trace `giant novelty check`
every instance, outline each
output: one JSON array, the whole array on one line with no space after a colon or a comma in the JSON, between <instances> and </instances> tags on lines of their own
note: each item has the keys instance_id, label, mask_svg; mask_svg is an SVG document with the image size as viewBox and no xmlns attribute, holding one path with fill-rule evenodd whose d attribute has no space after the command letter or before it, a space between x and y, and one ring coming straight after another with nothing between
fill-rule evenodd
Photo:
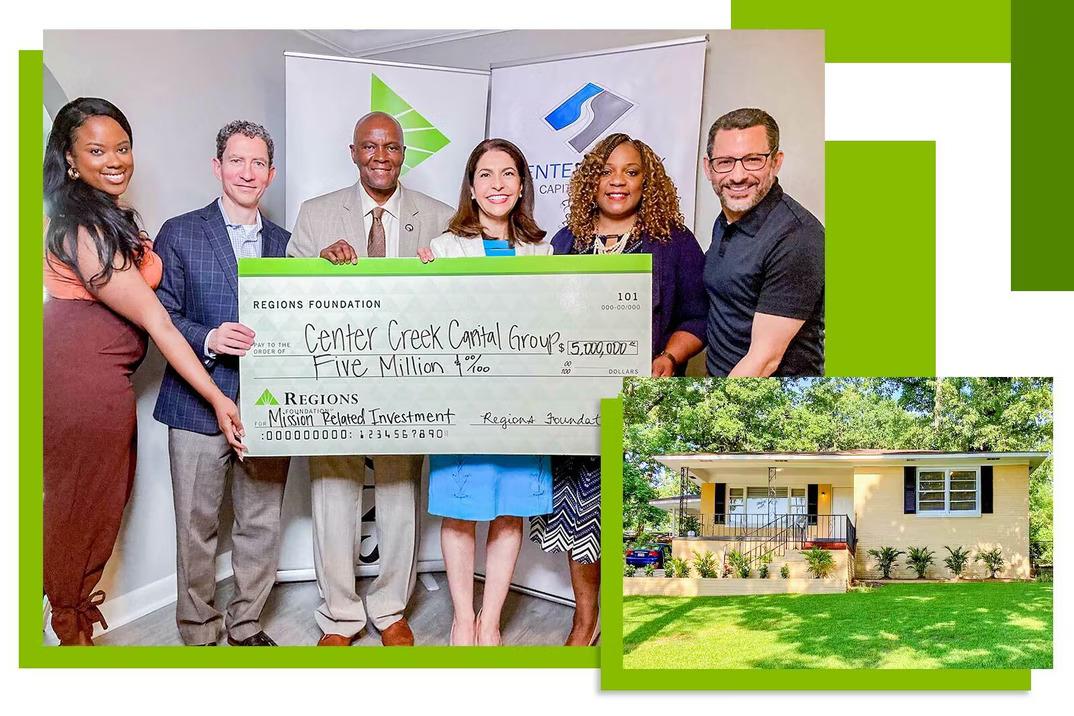
<instances>
[{"instance_id":1,"label":"giant novelty check","mask_svg":"<svg viewBox=\"0 0 1074 716\"><path fill-rule=\"evenodd\" d=\"M651 259L650 255L439 259L426 265L415 259L364 259L356 265L335 266L321 259L242 259L239 270L239 318L256 333L255 346L240 361L241 411L250 455L408 454L599 454L600 398L618 396L623 376L648 375L651 367Z\"/></svg>"}]
</instances>

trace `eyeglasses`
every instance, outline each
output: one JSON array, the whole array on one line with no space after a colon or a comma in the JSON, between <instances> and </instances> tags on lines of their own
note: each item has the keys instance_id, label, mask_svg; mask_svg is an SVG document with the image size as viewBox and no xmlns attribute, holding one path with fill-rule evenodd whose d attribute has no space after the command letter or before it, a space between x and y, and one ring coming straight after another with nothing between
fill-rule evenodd
<instances>
[{"instance_id":1,"label":"eyeglasses","mask_svg":"<svg viewBox=\"0 0 1074 716\"><path fill-rule=\"evenodd\" d=\"M741 162L743 167L747 171L757 171L764 168L770 156L775 153L779 147L771 149L768 153L758 154L751 154L741 157L735 157L725 156L708 158L709 165L713 172L718 173L730 173L734 168L737 163Z\"/></svg>"}]
</instances>

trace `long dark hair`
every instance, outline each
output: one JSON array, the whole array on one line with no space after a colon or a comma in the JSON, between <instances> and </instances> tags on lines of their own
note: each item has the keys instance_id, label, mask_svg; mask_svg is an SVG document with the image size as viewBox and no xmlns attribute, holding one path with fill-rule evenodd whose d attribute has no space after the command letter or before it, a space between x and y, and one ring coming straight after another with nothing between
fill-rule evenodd
<instances>
[{"instance_id":1,"label":"long dark hair","mask_svg":"<svg viewBox=\"0 0 1074 716\"><path fill-rule=\"evenodd\" d=\"M145 249L139 233L139 217L133 209L119 206L114 196L90 186L87 182L69 177L66 155L71 150L76 130L92 117L103 116L113 118L124 130L134 146L130 124L123 113L109 101L98 98L78 98L65 105L56 116L46 144L43 169L45 210L49 220L46 236L46 248L49 261L57 261L70 268L85 286L101 286L108 282L114 270L123 270L142 259ZM77 234L79 227L84 227L93 238L101 270L93 276L83 277L78 267Z\"/></svg>"},{"instance_id":2,"label":"long dark hair","mask_svg":"<svg viewBox=\"0 0 1074 716\"><path fill-rule=\"evenodd\" d=\"M505 152L510 156L522 181L522 195L509 215L507 240L512 247L517 243L540 243L547 233L536 224L533 217L534 195L535 194L532 176L525 158L520 149L508 140L495 137L480 142L474 149L468 159L461 187L458 208L448 225L448 231L458 236L473 237L483 235L479 217L480 213L476 201L471 195L476 166L481 157L489 151L498 150Z\"/></svg>"}]
</instances>

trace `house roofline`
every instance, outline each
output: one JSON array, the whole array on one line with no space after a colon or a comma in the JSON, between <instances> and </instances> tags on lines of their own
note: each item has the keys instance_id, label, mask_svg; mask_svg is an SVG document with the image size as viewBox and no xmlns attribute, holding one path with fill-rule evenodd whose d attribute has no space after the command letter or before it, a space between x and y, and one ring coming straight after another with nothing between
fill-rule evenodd
<instances>
[{"instance_id":1,"label":"house roofline","mask_svg":"<svg viewBox=\"0 0 1074 716\"><path fill-rule=\"evenodd\" d=\"M859 466L926 464L956 461L963 462L989 462L1001 464L1028 464L1031 469L1037 468L1050 454L1040 451L1000 452L879 451L876 452L786 453L704 453L674 454L655 456L656 461L672 468L732 467L759 467L776 463L801 465L839 465L848 467Z\"/></svg>"}]
</instances>

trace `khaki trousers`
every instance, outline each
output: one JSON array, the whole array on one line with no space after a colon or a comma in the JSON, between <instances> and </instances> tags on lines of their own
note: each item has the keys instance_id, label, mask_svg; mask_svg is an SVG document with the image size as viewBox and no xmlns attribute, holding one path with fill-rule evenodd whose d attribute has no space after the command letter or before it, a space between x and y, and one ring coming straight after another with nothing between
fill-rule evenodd
<instances>
[{"instance_id":1,"label":"khaki trousers","mask_svg":"<svg viewBox=\"0 0 1074 716\"><path fill-rule=\"evenodd\" d=\"M309 458L310 471L313 531L314 561L318 585L323 601L314 614L321 632L354 637L370 621L381 632L402 617L415 583L419 518L417 493L423 456L373 456L376 525L379 557L379 574L369 589L364 606L356 591L355 569L361 537L362 497L366 463L364 456L326 456Z\"/></svg>"},{"instance_id":2,"label":"khaki trousers","mask_svg":"<svg viewBox=\"0 0 1074 716\"><path fill-rule=\"evenodd\" d=\"M235 592L227 607L226 630L231 639L243 640L261 631L260 616L275 580L280 546L280 514L290 458L248 458L243 462L236 460L223 434L207 435L169 427L169 453L175 511L177 554L177 587L176 622L185 644L203 644L217 641L223 616L214 604L216 585L215 570L219 517L229 469L232 473L231 492L234 513L232 563L234 572Z\"/></svg>"}]
</instances>

